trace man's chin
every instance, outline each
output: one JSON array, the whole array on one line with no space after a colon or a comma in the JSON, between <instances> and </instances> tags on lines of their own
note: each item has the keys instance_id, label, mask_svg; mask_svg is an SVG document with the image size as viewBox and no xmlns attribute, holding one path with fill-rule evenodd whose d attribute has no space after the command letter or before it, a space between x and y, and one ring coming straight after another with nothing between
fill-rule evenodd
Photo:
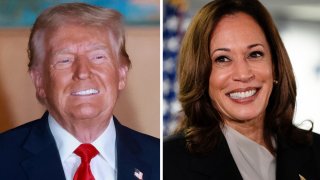
<instances>
[{"instance_id":1,"label":"man's chin","mask_svg":"<svg viewBox=\"0 0 320 180\"><path fill-rule=\"evenodd\" d=\"M72 113L71 111L72 116L77 120L88 120L97 118L101 113L102 112L97 109L99 108L89 107L80 107L75 109L74 109Z\"/></svg>"}]
</instances>

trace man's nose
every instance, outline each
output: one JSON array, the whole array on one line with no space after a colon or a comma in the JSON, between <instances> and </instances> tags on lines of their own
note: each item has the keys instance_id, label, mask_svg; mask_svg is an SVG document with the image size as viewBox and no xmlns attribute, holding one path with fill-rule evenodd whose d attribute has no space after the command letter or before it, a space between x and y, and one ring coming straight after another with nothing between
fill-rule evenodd
<instances>
[{"instance_id":1,"label":"man's nose","mask_svg":"<svg viewBox=\"0 0 320 180\"><path fill-rule=\"evenodd\" d=\"M247 59L239 59L238 61L237 59L232 70L233 72L233 80L238 81L244 82L248 82L253 79L254 79L254 75L255 76L252 70L252 66L251 68L250 63Z\"/></svg>"},{"instance_id":2,"label":"man's nose","mask_svg":"<svg viewBox=\"0 0 320 180\"><path fill-rule=\"evenodd\" d=\"M83 80L87 79L91 77L91 67L89 62L88 59L82 57L78 57L75 62L74 65L74 71L73 78L76 79Z\"/></svg>"}]
</instances>

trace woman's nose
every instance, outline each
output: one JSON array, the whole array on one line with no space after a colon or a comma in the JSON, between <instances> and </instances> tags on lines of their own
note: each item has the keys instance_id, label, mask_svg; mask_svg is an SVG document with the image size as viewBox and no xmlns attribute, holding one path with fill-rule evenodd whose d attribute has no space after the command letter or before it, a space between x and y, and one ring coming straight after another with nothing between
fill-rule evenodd
<instances>
[{"instance_id":1,"label":"woman's nose","mask_svg":"<svg viewBox=\"0 0 320 180\"><path fill-rule=\"evenodd\" d=\"M253 79L254 79L254 74L250 65L248 61L249 60L243 59L239 60L237 60L234 65L233 70L233 80L238 81L244 82L248 82Z\"/></svg>"}]
</instances>

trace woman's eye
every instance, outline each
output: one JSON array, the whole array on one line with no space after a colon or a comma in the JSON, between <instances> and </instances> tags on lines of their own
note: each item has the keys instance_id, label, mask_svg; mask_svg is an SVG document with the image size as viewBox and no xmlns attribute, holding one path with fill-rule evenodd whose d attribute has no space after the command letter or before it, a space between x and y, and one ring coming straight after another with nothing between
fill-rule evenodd
<instances>
[{"instance_id":1,"label":"woman's eye","mask_svg":"<svg viewBox=\"0 0 320 180\"><path fill-rule=\"evenodd\" d=\"M230 60L228 57L224 56L220 56L216 58L215 61L215 62L220 63L229 62Z\"/></svg>"},{"instance_id":2,"label":"woman's eye","mask_svg":"<svg viewBox=\"0 0 320 180\"><path fill-rule=\"evenodd\" d=\"M253 51L255 52L251 52L249 55L249 58L256 58L263 57L264 53L260 51Z\"/></svg>"}]
</instances>

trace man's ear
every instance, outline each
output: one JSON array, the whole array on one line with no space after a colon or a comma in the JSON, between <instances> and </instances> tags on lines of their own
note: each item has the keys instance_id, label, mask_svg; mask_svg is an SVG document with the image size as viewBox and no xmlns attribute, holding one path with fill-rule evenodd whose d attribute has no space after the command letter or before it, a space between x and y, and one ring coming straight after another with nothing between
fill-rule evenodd
<instances>
[{"instance_id":1,"label":"man's ear","mask_svg":"<svg viewBox=\"0 0 320 180\"><path fill-rule=\"evenodd\" d=\"M125 85L126 87L127 78L127 74L129 69L127 65L120 65L119 70L118 68L119 73L119 77L118 90L120 90L124 89Z\"/></svg>"},{"instance_id":2,"label":"man's ear","mask_svg":"<svg viewBox=\"0 0 320 180\"><path fill-rule=\"evenodd\" d=\"M43 74L37 69L31 69L29 72L29 74L32 80L36 90L36 95L37 97L40 101L46 97L44 89L44 87Z\"/></svg>"}]
</instances>

